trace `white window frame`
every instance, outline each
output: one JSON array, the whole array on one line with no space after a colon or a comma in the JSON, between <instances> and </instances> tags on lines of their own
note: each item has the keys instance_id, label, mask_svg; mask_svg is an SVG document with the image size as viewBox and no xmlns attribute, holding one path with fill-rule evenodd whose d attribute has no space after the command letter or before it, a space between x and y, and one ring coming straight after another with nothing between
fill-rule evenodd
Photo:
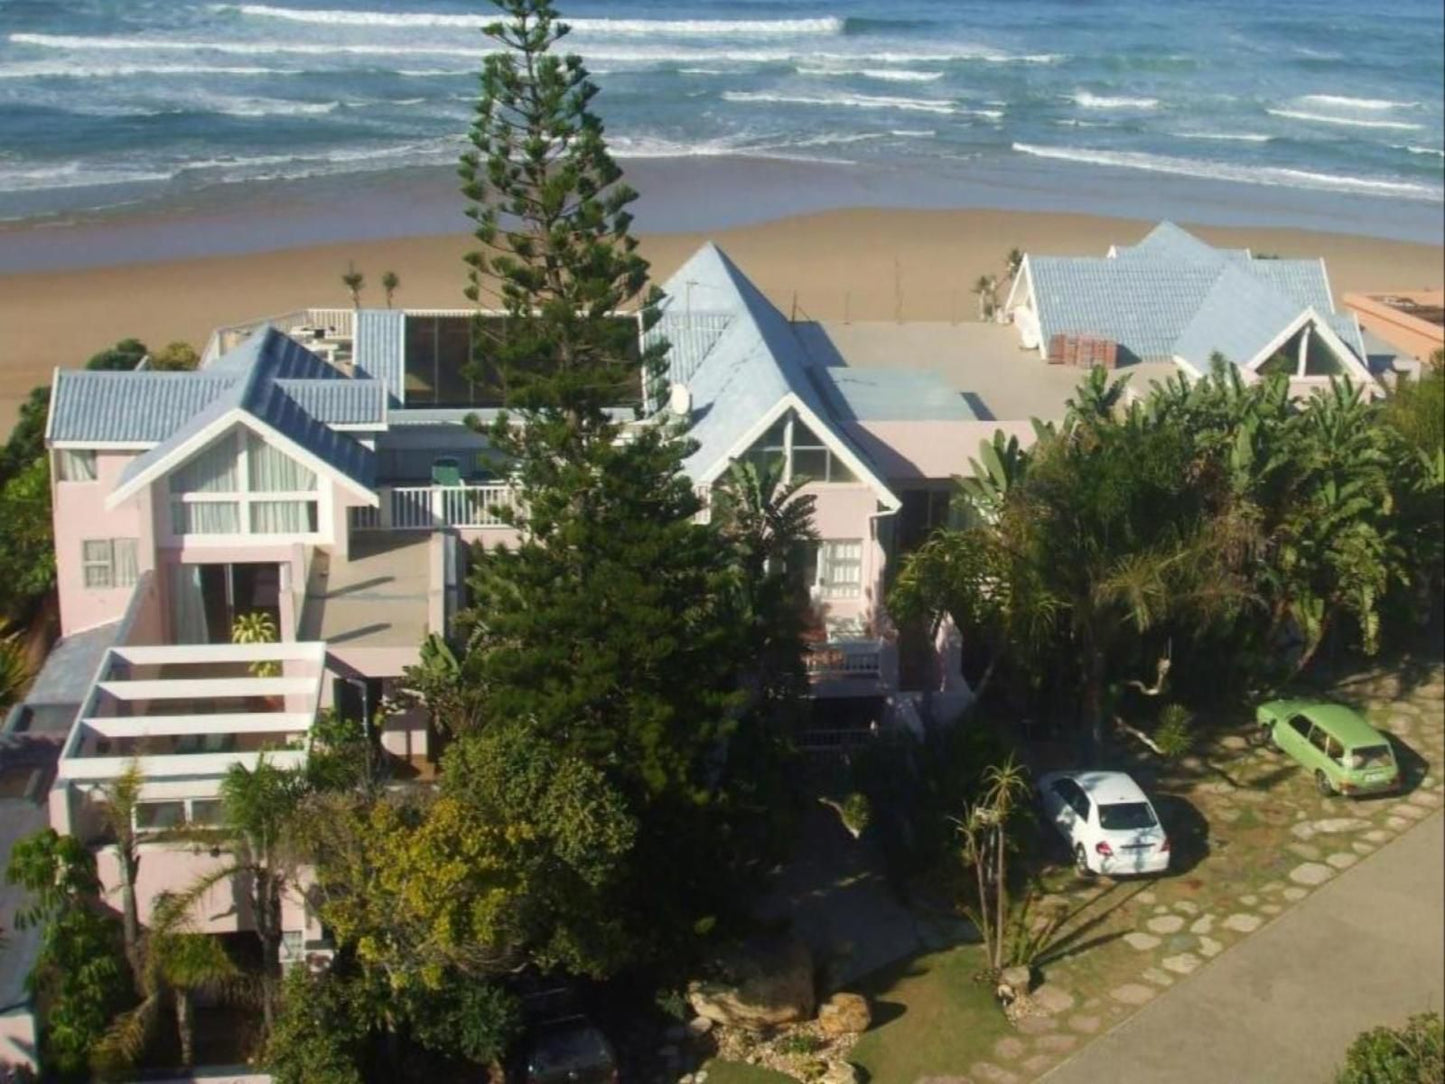
<instances>
[{"instance_id":1,"label":"white window frame","mask_svg":"<svg viewBox=\"0 0 1445 1084\"><path fill-rule=\"evenodd\" d=\"M97 455L94 449L76 449L62 448L56 450L55 475L57 481L68 483L84 483L98 481L97 462ZM83 472L84 476L78 476L74 465L78 463L87 464Z\"/></svg>"},{"instance_id":2,"label":"white window frame","mask_svg":"<svg viewBox=\"0 0 1445 1084\"><path fill-rule=\"evenodd\" d=\"M169 539L190 542L245 537L268 541L315 540L324 536L329 509L322 477L313 469L301 464L315 479L315 488L302 491L265 491L251 489L249 443L252 436L264 442L265 438L240 425L225 439L233 442L237 490L229 491L176 493L169 491L169 474L166 482L170 519L167 526ZM315 506L316 529L296 532L265 532L252 529L252 505L270 503L307 503ZM202 504L226 504L236 507L237 530L233 532L190 532L176 529L178 522L183 523L184 506Z\"/></svg>"},{"instance_id":3,"label":"white window frame","mask_svg":"<svg viewBox=\"0 0 1445 1084\"><path fill-rule=\"evenodd\" d=\"M160 798L142 799L136 802L131 814L133 830L139 835L146 836L193 827L209 828L218 827L213 824L196 824L194 814L194 804L199 803L215 803L221 800L217 795L212 797ZM139 822L138 812L142 807L152 805L180 805L182 809L182 818L179 824L171 828L158 828L142 827Z\"/></svg>"},{"instance_id":4,"label":"white window frame","mask_svg":"<svg viewBox=\"0 0 1445 1084\"><path fill-rule=\"evenodd\" d=\"M832 600L852 600L861 598L863 586L864 539L824 539L819 542L814 587L818 598ZM841 581L836 575L836 571L842 569L856 569L856 578Z\"/></svg>"},{"instance_id":5,"label":"white window frame","mask_svg":"<svg viewBox=\"0 0 1445 1084\"><path fill-rule=\"evenodd\" d=\"M745 459L758 452L782 452L784 469L781 481L785 484L792 484L795 472L795 452L800 451L822 451L827 455L824 478L808 478L807 485L857 485L861 482L850 467L840 459L838 454L822 435L812 432L818 443L798 445L794 441L799 420L796 411L790 410L781 419L784 423L784 437L782 446L761 444L768 432L764 432L744 454ZM848 474L848 478L834 479L835 464ZM776 421L767 428L769 432L777 425ZM812 428L803 423L804 428Z\"/></svg>"},{"instance_id":6,"label":"white window frame","mask_svg":"<svg viewBox=\"0 0 1445 1084\"><path fill-rule=\"evenodd\" d=\"M81 544L81 565L83 586L87 589L102 590L134 586L139 577L138 562L138 540L134 538L117 538L113 539L84 539ZM105 546L104 557L91 557L88 549L93 546ZM128 562L122 562L119 555L124 547L129 547L130 557ZM96 581L92 581L92 572L101 574Z\"/></svg>"}]
</instances>

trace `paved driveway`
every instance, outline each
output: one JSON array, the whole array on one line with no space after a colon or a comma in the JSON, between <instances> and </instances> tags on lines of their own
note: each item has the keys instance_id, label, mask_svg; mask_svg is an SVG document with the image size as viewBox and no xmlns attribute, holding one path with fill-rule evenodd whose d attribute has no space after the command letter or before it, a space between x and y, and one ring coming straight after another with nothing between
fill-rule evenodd
<instances>
[{"instance_id":1,"label":"paved driveway","mask_svg":"<svg viewBox=\"0 0 1445 1084\"><path fill-rule=\"evenodd\" d=\"M1445 819L1436 814L1320 889L1275 921L1146 1007L1043 1078L1051 1084L1144 1084L1248 1082L1319 1084L1332 1079L1351 1040L1361 1030L1384 1023L1400 1023L1411 1013L1442 1008L1445 990Z\"/></svg>"}]
</instances>

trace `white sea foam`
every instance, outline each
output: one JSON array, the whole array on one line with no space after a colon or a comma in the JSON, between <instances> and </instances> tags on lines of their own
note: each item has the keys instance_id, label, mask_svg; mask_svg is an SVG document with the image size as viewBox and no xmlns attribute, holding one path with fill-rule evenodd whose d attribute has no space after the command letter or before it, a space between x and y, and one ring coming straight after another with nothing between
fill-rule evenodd
<instances>
[{"instance_id":1,"label":"white sea foam","mask_svg":"<svg viewBox=\"0 0 1445 1084\"><path fill-rule=\"evenodd\" d=\"M264 98L201 98L198 103L208 112L238 117L298 116L326 115L336 111L342 104L338 101L316 103Z\"/></svg>"},{"instance_id":2,"label":"white sea foam","mask_svg":"<svg viewBox=\"0 0 1445 1084\"><path fill-rule=\"evenodd\" d=\"M1278 167L1247 167L1217 162L1142 153L1075 148L1050 147L1016 142L1011 145L1014 151L1035 157L1207 179L1222 180L1263 185L1338 191L1377 195L1389 195L1438 202L1445 198L1445 190L1416 183L1375 178L1328 174Z\"/></svg>"},{"instance_id":3,"label":"white sea foam","mask_svg":"<svg viewBox=\"0 0 1445 1084\"><path fill-rule=\"evenodd\" d=\"M1405 130L1420 130L1423 126L1417 123L1401 121L1360 119L1313 113L1304 111L1271 108L1266 110L1270 115L1313 123L1319 123L1343 126L1376 129Z\"/></svg>"},{"instance_id":4,"label":"white sea foam","mask_svg":"<svg viewBox=\"0 0 1445 1084\"><path fill-rule=\"evenodd\" d=\"M890 109L948 114L959 113L958 108L952 103L922 99L851 94L814 95L780 93L760 91L725 91L722 96L724 100L738 103L751 102L873 109Z\"/></svg>"},{"instance_id":5,"label":"white sea foam","mask_svg":"<svg viewBox=\"0 0 1445 1084\"><path fill-rule=\"evenodd\" d=\"M1313 94L1302 97L1300 101L1317 105L1336 106L1357 110L1380 111L1414 108L1421 104L1416 101L1400 101L1385 99L1368 99L1326 94Z\"/></svg>"},{"instance_id":6,"label":"white sea foam","mask_svg":"<svg viewBox=\"0 0 1445 1084\"><path fill-rule=\"evenodd\" d=\"M1179 131L1172 133L1175 137L1187 139L1232 142L1263 143L1270 142L1274 137L1266 134L1241 132Z\"/></svg>"},{"instance_id":7,"label":"white sea foam","mask_svg":"<svg viewBox=\"0 0 1445 1084\"><path fill-rule=\"evenodd\" d=\"M0 66L0 79L64 78L77 79L101 79L143 76L213 75L222 76L286 76L303 74L303 69L291 69L254 66L218 66L183 64L153 64L83 65L31 63Z\"/></svg>"},{"instance_id":8,"label":"white sea foam","mask_svg":"<svg viewBox=\"0 0 1445 1084\"><path fill-rule=\"evenodd\" d=\"M98 187L164 181L170 179L172 174L134 170L95 168L81 162L70 162L62 165L42 167L0 168L0 192L19 192L63 188Z\"/></svg>"},{"instance_id":9,"label":"white sea foam","mask_svg":"<svg viewBox=\"0 0 1445 1084\"><path fill-rule=\"evenodd\" d=\"M1415 145L1394 145L1399 149L1403 149L1412 154L1445 158L1445 150L1437 148Z\"/></svg>"},{"instance_id":10,"label":"white sea foam","mask_svg":"<svg viewBox=\"0 0 1445 1084\"><path fill-rule=\"evenodd\" d=\"M937 134L935 129L892 129L889 133L893 136L903 138L934 138Z\"/></svg>"},{"instance_id":11,"label":"white sea foam","mask_svg":"<svg viewBox=\"0 0 1445 1084\"><path fill-rule=\"evenodd\" d=\"M1158 99L1150 98L1096 95L1086 90L1080 90L1073 93L1072 100L1079 106L1092 109L1156 109L1159 103Z\"/></svg>"},{"instance_id":12,"label":"white sea foam","mask_svg":"<svg viewBox=\"0 0 1445 1084\"><path fill-rule=\"evenodd\" d=\"M858 76L881 81L900 82L932 82L941 79L944 73L906 69L846 68L797 66L796 70L798 74L806 76L831 77L841 77Z\"/></svg>"},{"instance_id":13,"label":"white sea foam","mask_svg":"<svg viewBox=\"0 0 1445 1084\"><path fill-rule=\"evenodd\" d=\"M660 34L721 36L728 35L834 35L844 33L844 19L833 17L800 19L712 20L569 18L564 20L574 31L587 34L636 36ZM313 24L366 27L479 29L497 21L498 16L490 13L473 15L335 10L297 9L258 4L222 5L213 5L213 10L237 11L246 16Z\"/></svg>"}]
</instances>

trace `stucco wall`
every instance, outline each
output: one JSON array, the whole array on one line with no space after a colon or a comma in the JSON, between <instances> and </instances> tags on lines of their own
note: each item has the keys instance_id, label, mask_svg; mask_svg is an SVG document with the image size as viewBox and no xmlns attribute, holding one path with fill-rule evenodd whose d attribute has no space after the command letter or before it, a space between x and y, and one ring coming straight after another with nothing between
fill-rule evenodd
<instances>
[{"instance_id":1,"label":"stucco wall","mask_svg":"<svg viewBox=\"0 0 1445 1084\"><path fill-rule=\"evenodd\" d=\"M861 485L814 484L804 487L801 493L815 497L814 523L821 541L862 540L861 593L857 599L825 599L827 618L872 620L879 602L885 559L883 548L876 538L877 532L872 517L879 509L877 495L871 488Z\"/></svg>"},{"instance_id":2,"label":"stucco wall","mask_svg":"<svg viewBox=\"0 0 1445 1084\"><path fill-rule=\"evenodd\" d=\"M111 511L105 509L105 499L135 453L97 452L95 482L52 481L53 521L62 635L68 635L120 619L133 592L133 585L108 588L86 588L84 580L82 558L84 540L130 538L137 539L137 573L154 567L154 538L149 497L144 494Z\"/></svg>"}]
</instances>

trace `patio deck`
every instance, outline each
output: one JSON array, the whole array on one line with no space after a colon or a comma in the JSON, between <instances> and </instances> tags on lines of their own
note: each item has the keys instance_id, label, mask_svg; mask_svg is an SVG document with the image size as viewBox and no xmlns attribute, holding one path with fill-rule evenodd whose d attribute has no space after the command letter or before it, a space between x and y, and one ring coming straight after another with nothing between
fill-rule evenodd
<instances>
[{"instance_id":1,"label":"patio deck","mask_svg":"<svg viewBox=\"0 0 1445 1084\"><path fill-rule=\"evenodd\" d=\"M354 536L349 560L338 561L318 552L312 567L298 638L353 648L415 648L429 632L428 610L431 587L430 532L398 532Z\"/></svg>"},{"instance_id":2,"label":"patio deck","mask_svg":"<svg viewBox=\"0 0 1445 1084\"><path fill-rule=\"evenodd\" d=\"M1036 352L1020 348L1018 330L1011 326L986 323L906 322L823 322L795 325L795 330L818 365L930 371L961 393L979 421L1062 420L1067 403L1086 374L1083 368L1048 364ZM1161 380L1178 371L1174 364L1147 362L1122 365L1114 372L1116 376L1132 375L1128 385L1134 393L1148 393L1150 381Z\"/></svg>"}]
</instances>

